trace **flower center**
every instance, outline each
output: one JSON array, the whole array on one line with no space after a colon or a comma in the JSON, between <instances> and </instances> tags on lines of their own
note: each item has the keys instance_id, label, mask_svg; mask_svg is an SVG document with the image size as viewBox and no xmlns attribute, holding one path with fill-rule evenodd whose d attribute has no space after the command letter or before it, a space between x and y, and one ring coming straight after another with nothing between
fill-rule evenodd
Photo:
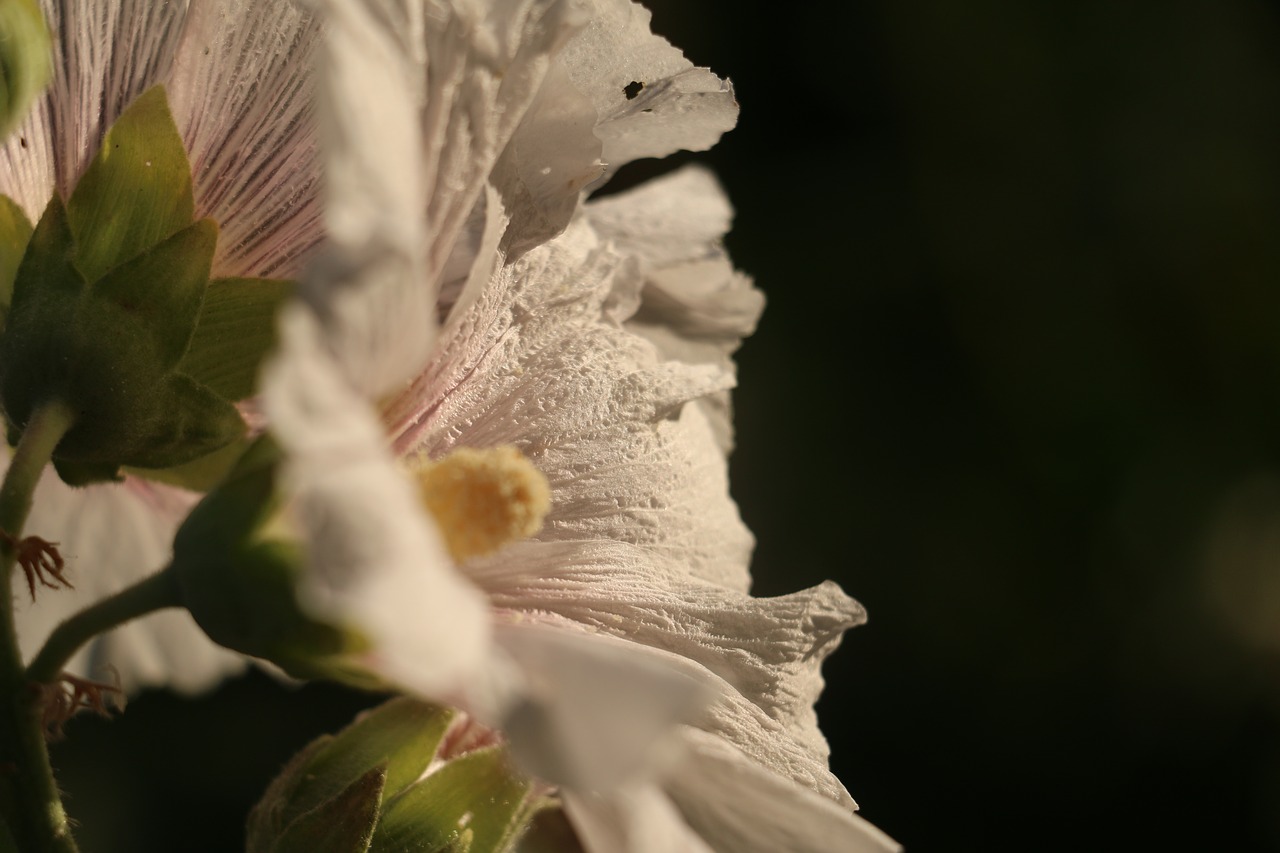
<instances>
[{"instance_id":1,"label":"flower center","mask_svg":"<svg viewBox=\"0 0 1280 853\"><path fill-rule=\"evenodd\" d=\"M550 507L550 488L544 476L514 447L504 446L490 449L459 448L436 462L422 458L414 468L422 500L440 525L452 556L458 560L490 553L513 541L531 536L539 530Z\"/></svg>"}]
</instances>

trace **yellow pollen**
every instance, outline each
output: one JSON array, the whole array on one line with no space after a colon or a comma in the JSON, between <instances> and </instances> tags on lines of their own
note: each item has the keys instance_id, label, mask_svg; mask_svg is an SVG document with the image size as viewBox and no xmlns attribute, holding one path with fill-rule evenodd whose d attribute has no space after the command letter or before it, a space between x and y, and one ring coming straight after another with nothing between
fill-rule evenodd
<instances>
[{"instance_id":1,"label":"yellow pollen","mask_svg":"<svg viewBox=\"0 0 1280 853\"><path fill-rule=\"evenodd\" d=\"M459 448L437 461L422 459L415 470L423 502L438 522L452 556L458 560L490 553L513 541L531 536L539 530L550 507L550 489L544 476L514 447L504 446L490 449Z\"/></svg>"}]
</instances>

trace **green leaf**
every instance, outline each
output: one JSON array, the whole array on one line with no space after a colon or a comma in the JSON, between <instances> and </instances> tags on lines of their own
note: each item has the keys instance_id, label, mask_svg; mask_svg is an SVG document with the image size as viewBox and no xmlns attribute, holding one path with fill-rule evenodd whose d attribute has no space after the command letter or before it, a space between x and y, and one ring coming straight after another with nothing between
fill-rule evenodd
<instances>
[{"instance_id":1,"label":"green leaf","mask_svg":"<svg viewBox=\"0 0 1280 853\"><path fill-rule=\"evenodd\" d=\"M0 3L0 137L8 134L13 127L23 119L32 101L47 86L52 70L52 55L49 31L35 0L6 0Z\"/></svg>"},{"instance_id":2,"label":"green leaf","mask_svg":"<svg viewBox=\"0 0 1280 853\"><path fill-rule=\"evenodd\" d=\"M358 778L338 794L292 821L273 847L273 853L367 853L378 818L386 776L385 767L375 767Z\"/></svg>"},{"instance_id":3,"label":"green leaf","mask_svg":"<svg viewBox=\"0 0 1280 853\"><path fill-rule=\"evenodd\" d=\"M163 86L153 87L137 98L115 122L68 202L68 215L78 246L76 265L89 283L97 280L114 267L143 252L193 222L194 208L190 167L184 146L171 114Z\"/></svg>"},{"instance_id":4,"label":"green leaf","mask_svg":"<svg viewBox=\"0 0 1280 853\"><path fill-rule=\"evenodd\" d=\"M523 828L524 806L531 787L529 782L515 774L504 751L499 746L473 751L451 761L393 798L388 798L370 849L372 853L404 853L408 851L442 851L471 837L468 849L473 853L503 853L509 849Z\"/></svg>"},{"instance_id":5,"label":"green leaf","mask_svg":"<svg viewBox=\"0 0 1280 853\"><path fill-rule=\"evenodd\" d=\"M265 355L274 347L276 340L276 319L279 308L295 289L295 282L271 279L228 278L212 280L208 287L196 331L179 369L204 384L229 401L244 399L255 393L258 372Z\"/></svg>"},{"instance_id":6,"label":"green leaf","mask_svg":"<svg viewBox=\"0 0 1280 853\"><path fill-rule=\"evenodd\" d=\"M200 314L219 230L212 219L203 219L181 230L138 255L115 267L90 287L89 298L110 301L139 322L154 337L159 357L158 368L167 371L175 367L185 354Z\"/></svg>"},{"instance_id":7,"label":"green leaf","mask_svg":"<svg viewBox=\"0 0 1280 853\"><path fill-rule=\"evenodd\" d=\"M18 268L33 232L33 227L20 206L7 196L0 195L0 327L1 329L12 298L14 283Z\"/></svg>"}]
</instances>

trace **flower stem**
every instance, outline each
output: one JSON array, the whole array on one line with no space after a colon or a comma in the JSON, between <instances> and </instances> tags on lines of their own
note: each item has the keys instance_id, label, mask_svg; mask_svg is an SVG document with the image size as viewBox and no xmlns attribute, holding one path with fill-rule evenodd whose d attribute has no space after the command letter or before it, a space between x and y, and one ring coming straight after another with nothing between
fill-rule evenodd
<instances>
[{"instance_id":1,"label":"flower stem","mask_svg":"<svg viewBox=\"0 0 1280 853\"><path fill-rule=\"evenodd\" d=\"M45 742L37 693L28 687L13 616L12 572L17 545L32 505L34 490L58 443L75 423L75 411L57 400L45 403L34 411L12 456L0 490L0 528L8 537L0 546L0 704L0 812L19 849L33 853L75 853L76 849L54 779Z\"/></svg>"},{"instance_id":2,"label":"flower stem","mask_svg":"<svg viewBox=\"0 0 1280 853\"><path fill-rule=\"evenodd\" d=\"M133 619L164 608L181 606L180 588L172 571L166 568L105 599L94 604L63 621L50 635L41 649L26 670L27 681L33 683L49 683L57 679L72 656L87 642L96 636Z\"/></svg>"}]
</instances>

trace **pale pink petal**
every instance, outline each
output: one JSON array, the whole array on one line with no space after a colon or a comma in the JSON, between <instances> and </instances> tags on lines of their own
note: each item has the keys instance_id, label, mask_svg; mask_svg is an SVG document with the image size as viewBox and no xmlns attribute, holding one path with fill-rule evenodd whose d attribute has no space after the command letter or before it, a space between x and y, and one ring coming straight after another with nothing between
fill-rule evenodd
<instances>
[{"instance_id":1,"label":"pale pink petal","mask_svg":"<svg viewBox=\"0 0 1280 853\"><path fill-rule=\"evenodd\" d=\"M673 765L664 778L664 787L690 826L718 853L894 853L902 848L884 833L844 807L773 774L719 738L688 727L682 732L687 759Z\"/></svg>"},{"instance_id":2,"label":"pale pink petal","mask_svg":"<svg viewBox=\"0 0 1280 853\"><path fill-rule=\"evenodd\" d=\"M192 160L197 216L213 216L222 226L214 275L291 277L320 237L316 148L311 127L309 82L316 30L289 0L171 0L41 0L54 38L54 82L18 130L0 146L0 190L16 199L34 222L55 190L68 197L114 121L138 95L157 84L166 84L174 116Z\"/></svg>"},{"instance_id":3,"label":"pale pink petal","mask_svg":"<svg viewBox=\"0 0 1280 853\"><path fill-rule=\"evenodd\" d=\"M186 143L193 173L197 217L212 216L221 227L213 275L296 278L307 256L321 237L318 146L314 124L314 71L318 31L316 24L290 0L192 0L170 73L165 78L174 118ZM148 2L149 7L163 8L173 4Z\"/></svg>"},{"instance_id":4,"label":"pale pink petal","mask_svg":"<svg viewBox=\"0 0 1280 853\"><path fill-rule=\"evenodd\" d=\"M67 575L75 586L73 590L37 588L37 600L31 603L22 572L15 572L14 593L20 643L26 658L32 656L59 622L81 609L165 567L170 560L173 535L197 497L187 492L131 478L121 485L96 485L74 490L62 483L50 468L40 482L25 533L57 542L68 565ZM150 686L168 686L188 694L210 688L226 675L243 669L244 659L218 647L207 639L184 610L167 610L141 618L98 639L74 658L70 672L83 676L109 679L108 665L116 670L127 692Z\"/></svg>"},{"instance_id":5,"label":"pale pink petal","mask_svg":"<svg viewBox=\"0 0 1280 853\"><path fill-rule=\"evenodd\" d=\"M41 0L41 7L53 36L54 72L52 84L17 130L0 147L0 191L16 199L34 223L56 188L67 198L98 148L107 129L138 95L165 79L182 32L187 2L158 3L153 0Z\"/></svg>"}]
</instances>

